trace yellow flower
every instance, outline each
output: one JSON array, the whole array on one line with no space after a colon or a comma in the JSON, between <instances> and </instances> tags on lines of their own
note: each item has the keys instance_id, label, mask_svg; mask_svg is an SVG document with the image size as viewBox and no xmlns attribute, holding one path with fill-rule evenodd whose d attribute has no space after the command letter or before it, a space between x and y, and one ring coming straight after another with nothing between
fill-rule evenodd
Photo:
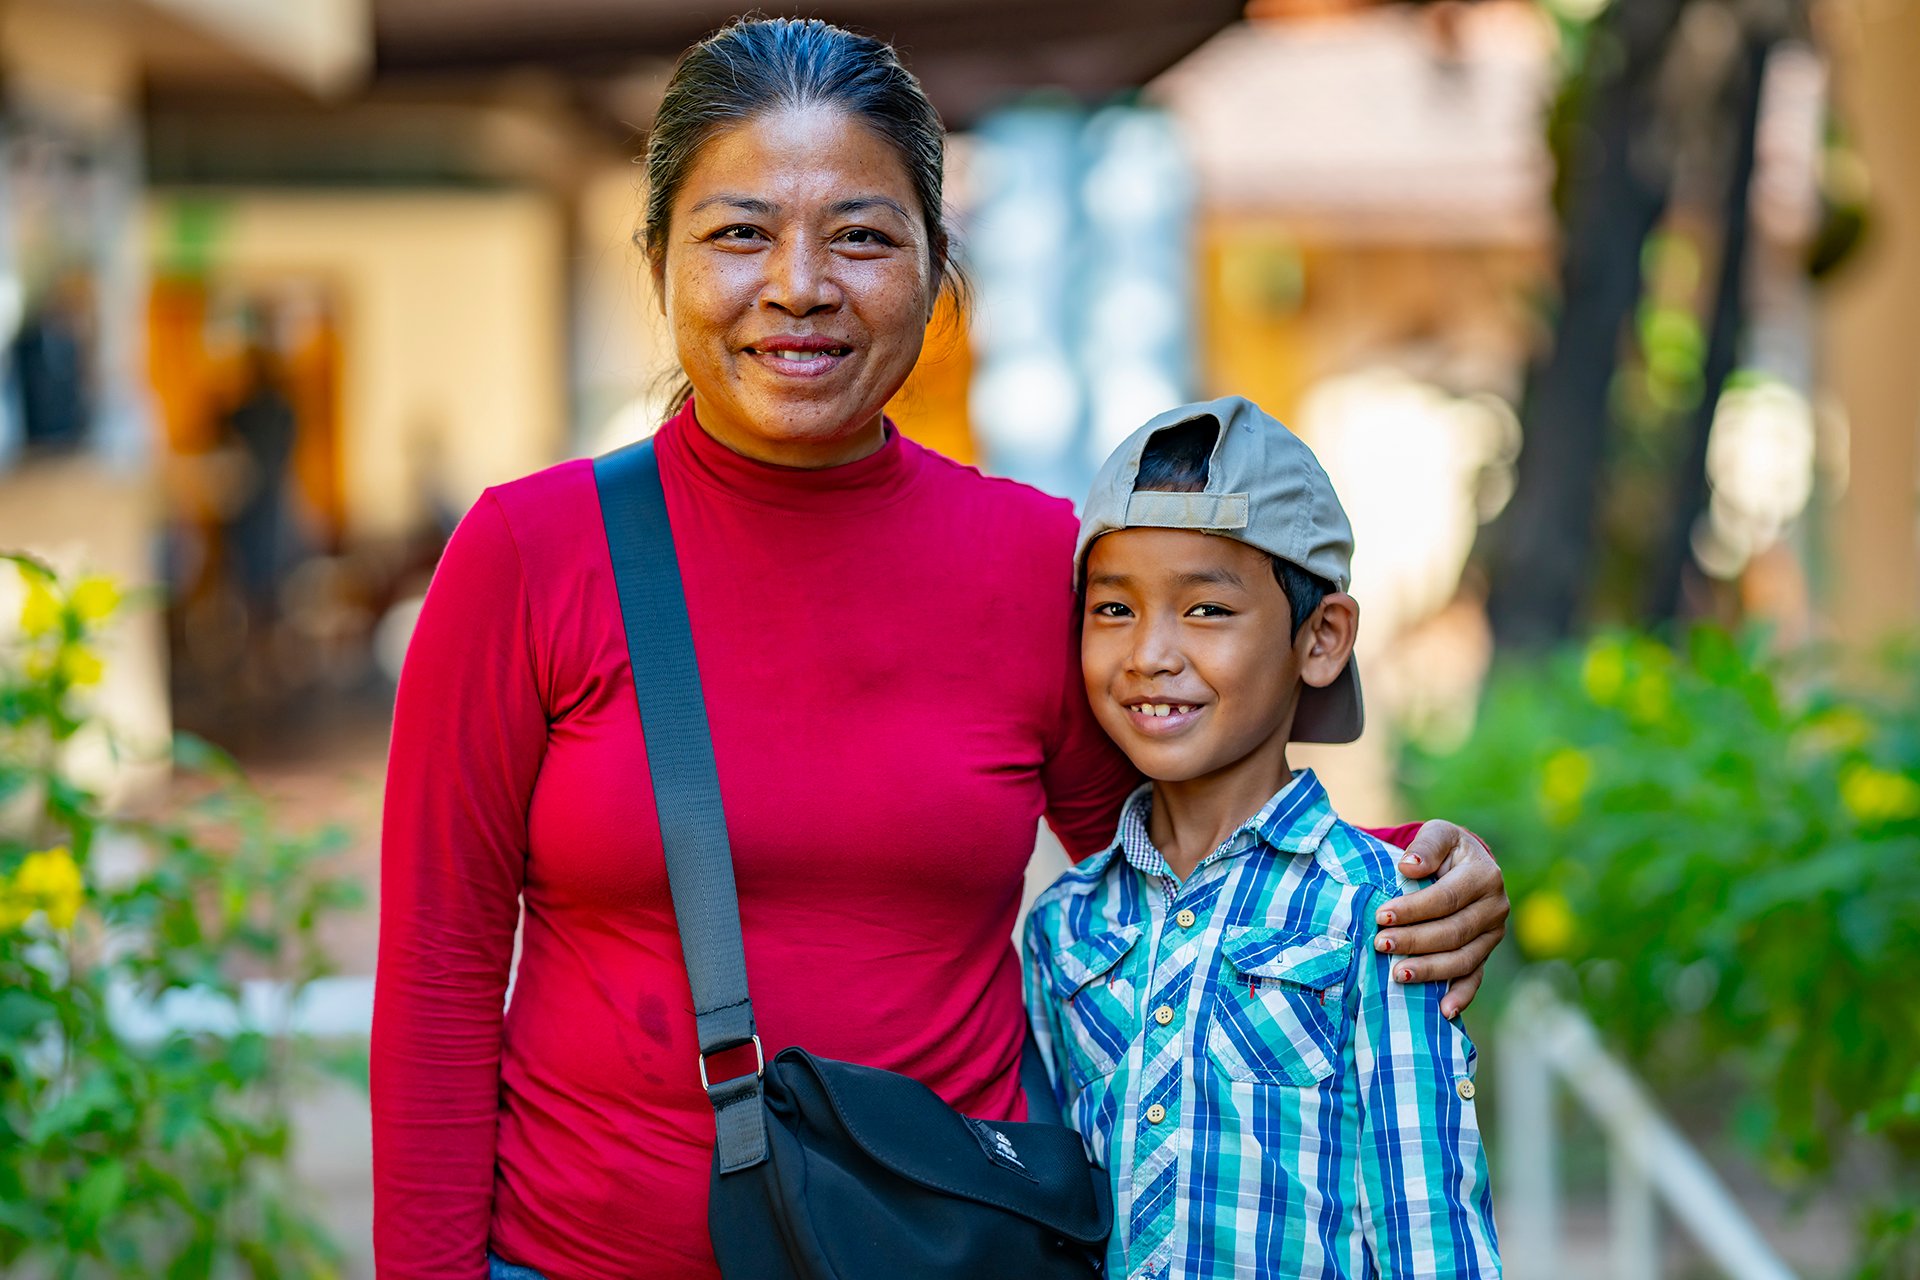
<instances>
[{"instance_id":1,"label":"yellow flower","mask_svg":"<svg viewBox=\"0 0 1920 1280\"><path fill-rule=\"evenodd\" d=\"M1582 666L1581 680L1588 697L1595 705L1610 706L1615 702L1625 684L1627 670L1625 656L1620 645L1615 640L1597 640L1589 647Z\"/></svg>"},{"instance_id":2,"label":"yellow flower","mask_svg":"<svg viewBox=\"0 0 1920 1280\"><path fill-rule=\"evenodd\" d=\"M35 908L33 904L17 898L0 886L0 932L10 932L26 922L31 916Z\"/></svg>"},{"instance_id":3,"label":"yellow flower","mask_svg":"<svg viewBox=\"0 0 1920 1280\"><path fill-rule=\"evenodd\" d=\"M1573 944L1577 931L1577 924L1571 907L1564 895L1554 890L1539 890L1524 897L1513 914L1516 938L1527 955L1540 959L1552 958L1566 954Z\"/></svg>"},{"instance_id":4,"label":"yellow flower","mask_svg":"<svg viewBox=\"0 0 1920 1280\"><path fill-rule=\"evenodd\" d=\"M1575 818L1592 776L1592 761L1586 754L1569 746L1550 755L1542 767L1539 793L1542 806L1549 820L1558 825L1565 825Z\"/></svg>"},{"instance_id":5,"label":"yellow flower","mask_svg":"<svg viewBox=\"0 0 1920 1280\"><path fill-rule=\"evenodd\" d=\"M28 854L14 874L10 897L14 903L45 911L49 923L59 929L70 928L84 899L84 878L69 849L63 846Z\"/></svg>"},{"instance_id":6,"label":"yellow flower","mask_svg":"<svg viewBox=\"0 0 1920 1280\"><path fill-rule=\"evenodd\" d=\"M1880 769L1864 764L1855 764L1842 772L1839 791L1842 803L1861 823L1878 824L1920 816L1920 782L1906 775Z\"/></svg>"},{"instance_id":7,"label":"yellow flower","mask_svg":"<svg viewBox=\"0 0 1920 1280\"><path fill-rule=\"evenodd\" d=\"M1665 716L1670 706L1670 683L1665 673L1657 669L1649 669L1641 672L1632 679L1627 693L1626 704L1629 719L1642 725L1656 722Z\"/></svg>"},{"instance_id":8,"label":"yellow flower","mask_svg":"<svg viewBox=\"0 0 1920 1280\"><path fill-rule=\"evenodd\" d=\"M77 616L86 624L97 624L106 620L118 608L122 597L117 586L110 578L96 575L81 579L72 590L69 601Z\"/></svg>"},{"instance_id":9,"label":"yellow flower","mask_svg":"<svg viewBox=\"0 0 1920 1280\"><path fill-rule=\"evenodd\" d=\"M1871 721L1856 708L1842 705L1822 713L1807 723L1804 731L1807 740L1816 746L1836 751L1854 750L1865 745L1873 737L1874 727Z\"/></svg>"},{"instance_id":10,"label":"yellow flower","mask_svg":"<svg viewBox=\"0 0 1920 1280\"><path fill-rule=\"evenodd\" d=\"M60 601L47 582L36 575L26 578L26 594L19 618L19 628L27 637L38 637L51 633L60 626L62 613Z\"/></svg>"},{"instance_id":11,"label":"yellow flower","mask_svg":"<svg viewBox=\"0 0 1920 1280\"><path fill-rule=\"evenodd\" d=\"M80 645L69 645L62 650L59 662L59 671L72 686L88 686L98 683L103 673L103 665L99 657L89 649Z\"/></svg>"}]
</instances>

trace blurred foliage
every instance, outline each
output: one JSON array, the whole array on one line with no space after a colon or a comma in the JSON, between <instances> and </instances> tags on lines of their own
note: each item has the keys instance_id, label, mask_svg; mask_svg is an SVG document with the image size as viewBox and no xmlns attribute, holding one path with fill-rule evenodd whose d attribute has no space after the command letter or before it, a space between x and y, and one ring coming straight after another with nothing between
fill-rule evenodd
<instances>
[{"instance_id":1,"label":"blurred foliage","mask_svg":"<svg viewBox=\"0 0 1920 1280\"><path fill-rule=\"evenodd\" d=\"M325 873L322 861L342 843L336 832L292 839L273 830L266 807L230 759L206 744L183 739L174 755L186 800L163 820L117 817L70 767L76 744L101 742L125 754L83 700L103 672L95 644L125 601L112 581L96 577L67 582L35 560L7 555L26 586L16 634L0 638L0 1272L17 1276L266 1277L334 1275L338 1255L288 1183L289 1091L304 1071L327 1069L364 1081L364 1055L332 1053L239 1017L242 978L275 978L298 989L326 969L314 935L322 917L357 901L357 888ZM183 1000L230 1023L227 1034L156 1030L152 1011Z\"/></svg>"},{"instance_id":2,"label":"blurred foliage","mask_svg":"<svg viewBox=\"0 0 1920 1280\"><path fill-rule=\"evenodd\" d=\"M1670 1097L1703 1097L1782 1184L1809 1191L1831 1183L1838 1169L1888 1165L1883 1199L1867 1208L1861 1236L1869 1275L1920 1275L1920 997L1905 966L1920 938L1920 646L1897 647L1869 668L1846 673L1826 656L1769 657L1762 639L1701 628L1677 651L1651 639L1620 634L1496 676L1470 738L1445 756L1410 748L1403 768L1414 811L1465 814L1499 851L1513 900L1516 951L1587 1009L1613 1044Z\"/></svg>"}]
</instances>

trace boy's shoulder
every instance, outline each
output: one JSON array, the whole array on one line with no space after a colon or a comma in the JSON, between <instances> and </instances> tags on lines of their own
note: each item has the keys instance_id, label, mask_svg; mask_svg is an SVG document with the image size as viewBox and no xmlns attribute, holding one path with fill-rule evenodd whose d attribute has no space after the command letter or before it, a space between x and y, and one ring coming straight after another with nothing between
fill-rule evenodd
<instances>
[{"instance_id":1,"label":"boy's shoulder","mask_svg":"<svg viewBox=\"0 0 1920 1280\"><path fill-rule=\"evenodd\" d=\"M1399 851L1373 835L1336 816L1315 850L1315 859L1318 866L1341 883L1357 887L1386 890L1397 894L1406 890L1407 882L1398 870Z\"/></svg>"},{"instance_id":2,"label":"boy's shoulder","mask_svg":"<svg viewBox=\"0 0 1920 1280\"><path fill-rule=\"evenodd\" d=\"M1075 899L1093 896L1106 886L1115 873L1116 866L1124 861L1117 835L1108 846L1066 869L1044 890L1036 897L1029 912L1029 922L1063 909Z\"/></svg>"}]
</instances>

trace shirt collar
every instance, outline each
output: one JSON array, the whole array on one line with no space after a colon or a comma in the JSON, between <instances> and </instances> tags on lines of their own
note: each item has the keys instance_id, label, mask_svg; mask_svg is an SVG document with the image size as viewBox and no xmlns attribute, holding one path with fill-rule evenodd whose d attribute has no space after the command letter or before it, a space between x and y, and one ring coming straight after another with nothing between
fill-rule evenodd
<instances>
[{"instance_id":1,"label":"shirt collar","mask_svg":"<svg viewBox=\"0 0 1920 1280\"><path fill-rule=\"evenodd\" d=\"M1237 827L1203 863L1219 857L1233 856L1260 845L1282 854L1314 853L1336 820L1325 788L1311 769L1302 769L1255 814ZM1096 875L1104 871L1106 862L1117 854L1142 873L1158 877L1172 874L1149 834L1152 805L1151 785L1138 788L1126 801L1115 840L1084 869Z\"/></svg>"}]
</instances>

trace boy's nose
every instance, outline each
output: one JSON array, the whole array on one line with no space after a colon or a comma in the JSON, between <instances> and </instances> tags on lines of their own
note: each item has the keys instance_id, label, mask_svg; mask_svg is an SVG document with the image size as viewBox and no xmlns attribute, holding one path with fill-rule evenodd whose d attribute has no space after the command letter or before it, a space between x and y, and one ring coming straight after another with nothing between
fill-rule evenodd
<instances>
[{"instance_id":1,"label":"boy's nose","mask_svg":"<svg viewBox=\"0 0 1920 1280\"><path fill-rule=\"evenodd\" d=\"M1168 674L1183 669L1184 661L1174 640L1171 627L1147 625L1138 630L1131 657L1132 671L1144 675Z\"/></svg>"}]
</instances>

